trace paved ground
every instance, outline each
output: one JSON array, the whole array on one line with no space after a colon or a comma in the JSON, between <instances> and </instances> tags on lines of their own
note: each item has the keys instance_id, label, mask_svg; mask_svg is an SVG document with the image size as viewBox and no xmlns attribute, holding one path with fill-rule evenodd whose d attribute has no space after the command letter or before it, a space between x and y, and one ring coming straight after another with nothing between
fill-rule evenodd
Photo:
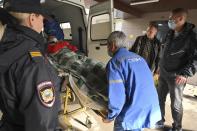
<instances>
[{"instance_id":1,"label":"paved ground","mask_svg":"<svg viewBox=\"0 0 197 131\"><path fill-rule=\"evenodd\" d=\"M102 121L101 117L97 115L91 110L88 111L83 113L77 113L70 118L69 121L74 125L72 126L78 127L78 130L76 128L76 130L73 129L73 131L77 131L79 130L86 131L112 131L113 129L113 123L109 124L106 124L102 123ZM197 131L197 98L196 98L193 96L195 88L191 86L187 86L184 91L184 97L183 104L184 108L183 125L183 131ZM171 116L170 105L169 95L167 99L166 114L166 124L165 122L166 127L166 131L167 131L168 127L170 127L172 122ZM84 123L85 123L87 115L89 116L92 123L93 123L91 128L89 129L78 122L76 121L78 120L74 120L75 118L79 120ZM157 131L155 130L145 129L145 131ZM62 120L65 118L61 117L59 118ZM0 116L1 118L1 114L0 112ZM67 131L69 130L64 130Z\"/></svg>"},{"instance_id":2,"label":"paved ground","mask_svg":"<svg viewBox=\"0 0 197 131\"><path fill-rule=\"evenodd\" d=\"M197 131L197 98L194 97L194 91L195 87L191 86L188 85L185 89L184 92L184 97L183 104L184 108L183 125L183 131ZM102 123L102 121L101 117L97 116L94 112L90 110L85 113L87 114L83 113L76 114L72 117L78 118L83 122L85 123L85 119L88 113L93 124L92 123L92 128L89 129L84 126L83 126L74 120L72 119L70 119L71 123L73 123L73 125L83 131L112 131L113 129L113 123L109 124L106 124ZM170 99L168 95L167 99L166 108L166 118L165 129L162 130L165 131L169 130L170 127L172 122L170 107ZM149 129L145 129L145 131L156 131L158 130Z\"/></svg>"},{"instance_id":3,"label":"paved ground","mask_svg":"<svg viewBox=\"0 0 197 131\"><path fill-rule=\"evenodd\" d=\"M197 87L196 87L191 86L187 85L184 91L183 107L184 107L183 124L183 131L197 131L197 98L195 97L194 96L194 92L195 88L197 89ZM168 129L171 125L172 121L170 107L170 99L168 95L167 101L166 114L167 112L166 116L166 120L167 120L165 124L166 125L166 129ZM152 131L150 130L144 130L147 131Z\"/></svg>"}]
</instances>

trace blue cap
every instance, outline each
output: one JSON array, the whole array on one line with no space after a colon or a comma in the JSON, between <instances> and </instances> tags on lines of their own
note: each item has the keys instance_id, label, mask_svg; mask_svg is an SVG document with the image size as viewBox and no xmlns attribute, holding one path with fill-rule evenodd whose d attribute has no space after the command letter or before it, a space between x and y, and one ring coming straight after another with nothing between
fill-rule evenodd
<instances>
[{"instance_id":1,"label":"blue cap","mask_svg":"<svg viewBox=\"0 0 197 131\"><path fill-rule=\"evenodd\" d=\"M57 38L57 40L64 40L64 35L63 30L62 30L58 21L54 19L49 19L51 20L44 20L44 32L49 36L53 36Z\"/></svg>"}]
</instances>

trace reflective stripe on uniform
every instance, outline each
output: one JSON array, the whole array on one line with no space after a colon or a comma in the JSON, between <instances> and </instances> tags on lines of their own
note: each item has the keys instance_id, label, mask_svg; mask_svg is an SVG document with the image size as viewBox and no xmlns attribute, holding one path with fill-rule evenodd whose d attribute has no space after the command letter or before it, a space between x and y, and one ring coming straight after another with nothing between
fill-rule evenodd
<instances>
[{"instance_id":1,"label":"reflective stripe on uniform","mask_svg":"<svg viewBox=\"0 0 197 131\"><path fill-rule=\"evenodd\" d=\"M119 79L120 80L110 80L109 82L110 84L119 83L123 83L123 80Z\"/></svg>"}]
</instances>

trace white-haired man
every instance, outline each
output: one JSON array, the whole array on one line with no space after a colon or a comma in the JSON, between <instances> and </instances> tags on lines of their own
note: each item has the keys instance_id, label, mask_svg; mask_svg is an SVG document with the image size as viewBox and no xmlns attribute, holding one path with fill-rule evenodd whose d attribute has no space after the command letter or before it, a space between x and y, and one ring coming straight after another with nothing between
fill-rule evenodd
<instances>
[{"instance_id":1,"label":"white-haired man","mask_svg":"<svg viewBox=\"0 0 197 131\"><path fill-rule=\"evenodd\" d=\"M140 131L144 128L149 128L154 127L156 123L161 117L159 103L157 93L155 88L153 79L152 74L148 66L143 58L136 54L128 51L126 48L126 37L124 33L119 31L114 31L116 32L111 33L108 39L108 53L112 58L109 62L107 66L108 90L109 90L108 95L109 99L108 108L108 114L104 120L103 118L103 122L108 123L115 119L114 131Z\"/></svg>"}]
</instances>

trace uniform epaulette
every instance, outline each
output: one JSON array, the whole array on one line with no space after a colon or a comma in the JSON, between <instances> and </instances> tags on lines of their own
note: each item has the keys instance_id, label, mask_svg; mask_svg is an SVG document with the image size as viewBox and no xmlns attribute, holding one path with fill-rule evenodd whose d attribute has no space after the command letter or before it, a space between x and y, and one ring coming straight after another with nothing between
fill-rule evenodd
<instances>
[{"instance_id":1,"label":"uniform epaulette","mask_svg":"<svg viewBox=\"0 0 197 131\"><path fill-rule=\"evenodd\" d=\"M40 62L38 61L43 60L43 56L41 52L39 51L30 51L29 53L32 60L36 61L34 62Z\"/></svg>"}]
</instances>

